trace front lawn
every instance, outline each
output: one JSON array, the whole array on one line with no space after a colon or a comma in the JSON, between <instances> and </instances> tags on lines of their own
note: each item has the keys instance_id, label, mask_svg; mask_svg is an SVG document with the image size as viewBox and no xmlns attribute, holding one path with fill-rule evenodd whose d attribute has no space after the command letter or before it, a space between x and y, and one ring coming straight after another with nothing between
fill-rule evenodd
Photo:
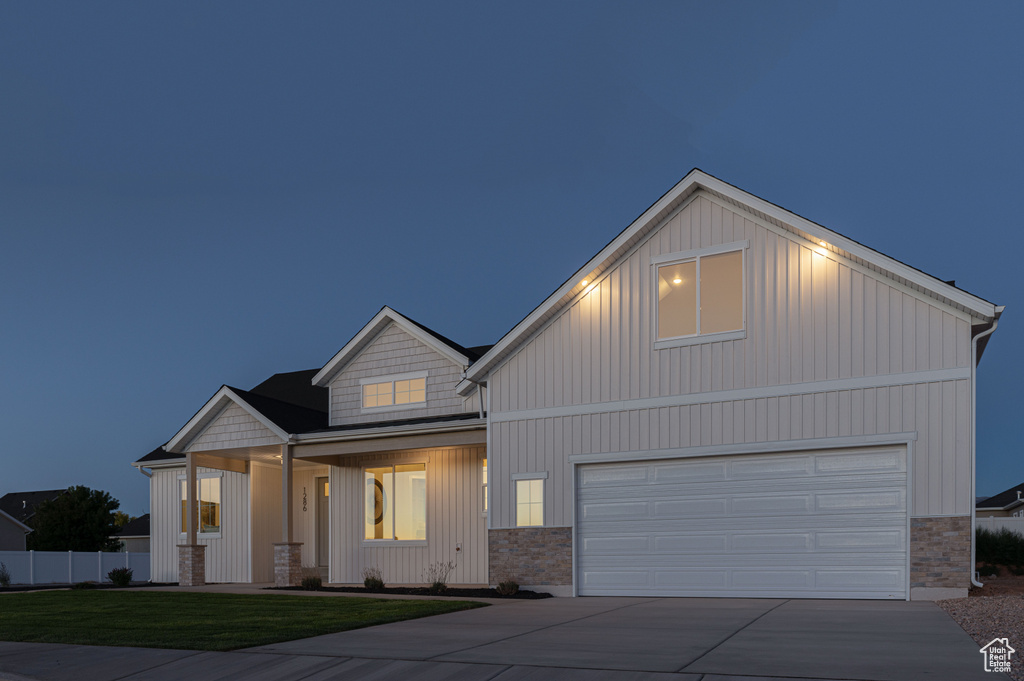
<instances>
[{"instance_id":1,"label":"front lawn","mask_svg":"<svg viewBox=\"0 0 1024 681\"><path fill-rule=\"evenodd\" d=\"M464 601L418 600L158 592L139 591L58 591L0 595L0 641L127 646L223 651L268 644L478 607L484 604Z\"/></svg>"}]
</instances>

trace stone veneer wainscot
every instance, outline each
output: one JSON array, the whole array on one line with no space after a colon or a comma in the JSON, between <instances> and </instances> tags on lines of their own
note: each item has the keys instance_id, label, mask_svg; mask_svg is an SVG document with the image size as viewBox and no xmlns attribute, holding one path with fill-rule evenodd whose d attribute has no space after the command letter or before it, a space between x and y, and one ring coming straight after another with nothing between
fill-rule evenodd
<instances>
[{"instance_id":1,"label":"stone veneer wainscot","mask_svg":"<svg viewBox=\"0 0 1024 681\"><path fill-rule=\"evenodd\" d=\"M512 569L514 578L520 585L537 586L572 586L572 527L525 527L523 528L493 529L488 531L489 561L489 578L492 585L501 580L506 571L506 565Z\"/></svg>"}]
</instances>

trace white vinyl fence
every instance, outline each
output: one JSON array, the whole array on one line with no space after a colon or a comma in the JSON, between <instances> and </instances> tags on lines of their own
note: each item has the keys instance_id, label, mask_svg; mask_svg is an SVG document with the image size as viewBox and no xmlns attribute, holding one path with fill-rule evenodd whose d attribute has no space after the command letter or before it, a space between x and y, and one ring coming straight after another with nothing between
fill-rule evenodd
<instances>
[{"instance_id":1,"label":"white vinyl fence","mask_svg":"<svg viewBox=\"0 0 1024 681\"><path fill-rule=\"evenodd\" d=\"M150 581L150 553L100 552L5 551L0 551L0 560L10 573L12 585L61 584L71 584L81 582L109 582L107 575L113 568L128 567L133 570L132 581Z\"/></svg>"},{"instance_id":2,"label":"white vinyl fence","mask_svg":"<svg viewBox=\"0 0 1024 681\"><path fill-rule=\"evenodd\" d=\"M998 531L1003 528L1008 529L1024 536L1024 518L1016 517L984 517L975 519L977 528L984 528L993 531Z\"/></svg>"}]
</instances>

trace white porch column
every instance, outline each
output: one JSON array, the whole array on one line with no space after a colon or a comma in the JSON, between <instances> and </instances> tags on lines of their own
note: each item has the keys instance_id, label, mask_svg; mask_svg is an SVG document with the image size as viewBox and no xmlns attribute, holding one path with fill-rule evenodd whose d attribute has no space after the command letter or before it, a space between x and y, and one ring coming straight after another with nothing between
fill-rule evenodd
<instances>
[{"instance_id":1,"label":"white porch column","mask_svg":"<svg viewBox=\"0 0 1024 681\"><path fill-rule=\"evenodd\" d=\"M205 545L197 544L198 505L196 496L197 490L196 462L193 453L186 453L186 477L185 481L186 489L186 543L178 546L178 577L180 586L200 586L205 584Z\"/></svg>"},{"instance_id":2,"label":"white porch column","mask_svg":"<svg viewBox=\"0 0 1024 681\"><path fill-rule=\"evenodd\" d=\"M301 550L302 542L294 542L293 525L293 445L286 443L281 446L282 472L282 541L274 544L275 574L275 586L298 586L302 579Z\"/></svg>"},{"instance_id":3,"label":"white porch column","mask_svg":"<svg viewBox=\"0 0 1024 681\"><path fill-rule=\"evenodd\" d=\"M289 543L293 541L292 504L293 471L292 450L292 445L284 443L281 447L282 469L282 543Z\"/></svg>"},{"instance_id":4,"label":"white porch column","mask_svg":"<svg viewBox=\"0 0 1024 681\"><path fill-rule=\"evenodd\" d=\"M197 545L197 515L198 505L196 497L197 487L197 481L195 457L190 451L186 455L186 544L192 546Z\"/></svg>"}]
</instances>

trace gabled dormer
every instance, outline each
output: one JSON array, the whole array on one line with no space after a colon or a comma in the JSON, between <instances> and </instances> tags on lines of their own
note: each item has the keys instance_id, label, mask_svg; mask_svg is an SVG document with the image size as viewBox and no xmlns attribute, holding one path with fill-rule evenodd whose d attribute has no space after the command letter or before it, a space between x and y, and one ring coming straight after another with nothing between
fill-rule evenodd
<instances>
[{"instance_id":1,"label":"gabled dormer","mask_svg":"<svg viewBox=\"0 0 1024 681\"><path fill-rule=\"evenodd\" d=\"M313 377L312 384L329 389L329 412L330 426L410 420L481 411L482 401L474 390L461 397L455 390L465 371L480 356L481 348L466 348L385 306Z\"/></svg>"}]
</instances>

